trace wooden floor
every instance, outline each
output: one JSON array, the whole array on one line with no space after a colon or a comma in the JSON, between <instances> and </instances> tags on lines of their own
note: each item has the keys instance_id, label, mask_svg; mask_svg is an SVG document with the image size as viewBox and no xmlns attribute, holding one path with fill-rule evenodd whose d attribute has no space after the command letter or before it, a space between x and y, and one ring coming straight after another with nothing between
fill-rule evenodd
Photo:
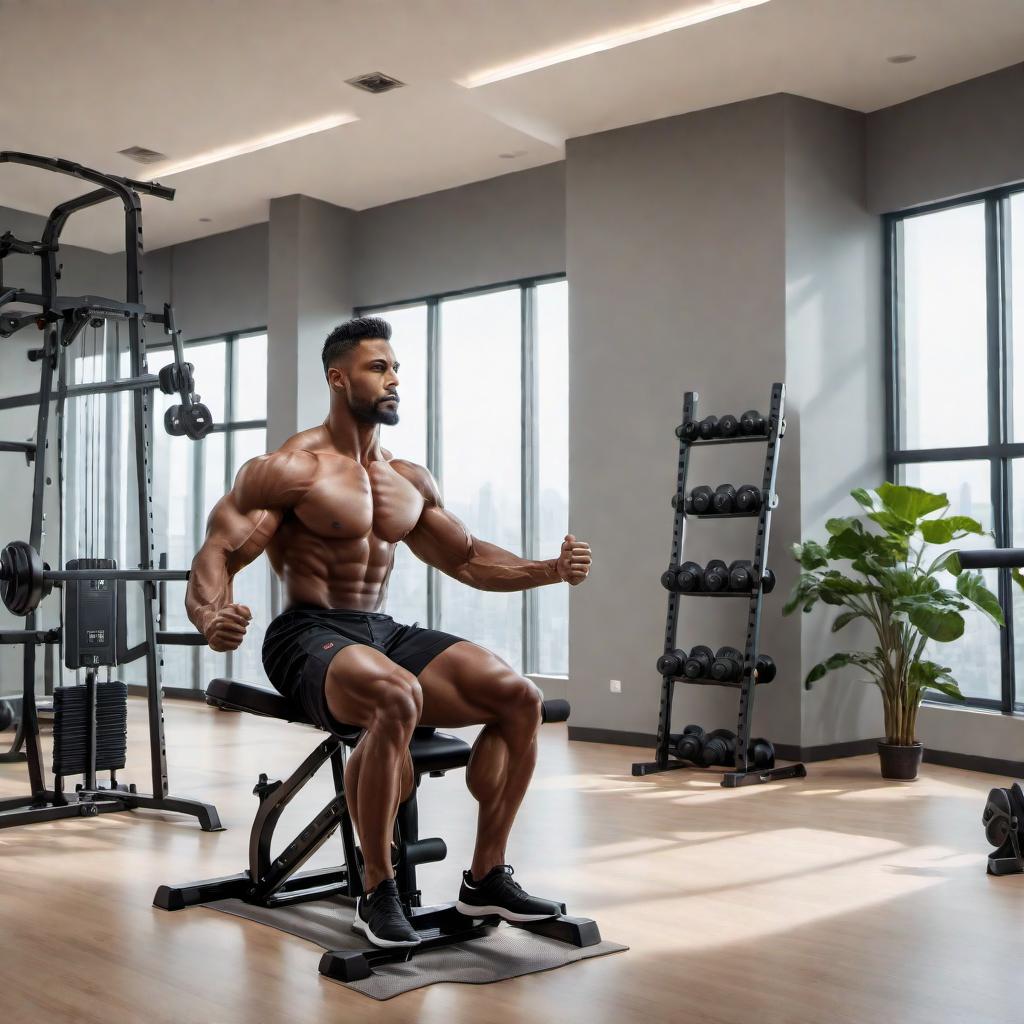
<instances>
[{"instance_id":1,"label":"wooden floor","mask_svg":"<svg viewBox=\"0 0 1024 1024\"><path fill-rule=\"evenodd\" d=\"M631 945L628 952L487 986L437 985L380 1004L318 976L319 950L304 941L203 908L168 914L150 907L157 885L234 873L244 866L256 775L286 776L318 740L310 728L215 711L200 704L168 701L166 714L171 791L216 803L228 831L205 835L191 819L145 811L0 830L0 1019L6 1024L49 1022L255 1024L291 1021L469 1022L757 1022L761 1024L1024 1021L1020 966L1024 959L1024 877L987 877L980 812L995 777L927 764L916 784L885 783L871 757L811 765L809 778L738 790L721 790L715 777L685 772L633 779L629 763L650 752L567 741L565 726L544 727L539 771L514 832L510 857L528 890L566 900L571 913L596 918L606 938ZM424 784L421 794L421 832L446 837L450 859L420 869L426 901L452 900L472 844L474 808L459 772ZM144 706L132 701L130 767L121 776L147 789ZM0 796L24 791L23 766L1 765ZM327 799L326 780L284 824L285 829Z\"/></svg>"}]
</instances>

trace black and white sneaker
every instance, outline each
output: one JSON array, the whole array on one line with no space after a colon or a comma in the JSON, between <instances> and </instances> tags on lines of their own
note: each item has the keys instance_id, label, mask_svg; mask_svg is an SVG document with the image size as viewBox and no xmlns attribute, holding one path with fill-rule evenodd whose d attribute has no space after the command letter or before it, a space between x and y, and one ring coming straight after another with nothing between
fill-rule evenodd
<instances>
[{"instance_id":1,"label":"black and white sneaker","mask_svg":"<svg viewBox=\"0 0 1024 1024\"><path fill-rule=\"evenodd\" d=\"M399 897L396 882L390 878L384 880L375 888L370 896L360 896L357 902L353 930L366 935L375 946L385 948L418 946L422 940L405 915Z\"/></svg>"},{"instance_id":2,"label":"black and white sneaker","mask_svg":"<svg viewBox=\"0 0 1024 1024\"><path fill-rule=\"evenodd\" d=\"M498 865L478 881L474 881L469 871L463 872L463 881L456 907L460 913L473 917L496 915L509 922L528 922L542 920L561 915L561 905L555 902L530 896L512 877L514 869L509 865Z\"/></svg>"}]
</instances>

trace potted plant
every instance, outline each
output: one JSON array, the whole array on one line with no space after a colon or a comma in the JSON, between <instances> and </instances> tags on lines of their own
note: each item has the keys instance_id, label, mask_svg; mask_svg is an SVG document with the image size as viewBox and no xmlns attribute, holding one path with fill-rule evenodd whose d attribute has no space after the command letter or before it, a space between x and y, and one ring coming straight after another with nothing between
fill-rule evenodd
<instances>
[{"instance_id":1,"label":"potted plant","mask_svg":"<svg viewBox=\"0 0 1024 1024\"><path fill-rule=\"evenodd\" d=\"M811 669L805 680L806 688L838 667L857 666L882 693L886 740L878 743L883 778L914 780L924 753L915 733L918 708L926 691L934 690L956 699L965 699L949 668L923 657L927 642L951 643L964 634L963 612L973 605L999 627L1004 621L997 597L985 586L982 573L962 571L957 551L944 546L966 536L984 534L981 524L967 516L949 514L949 498L917 488L884 483L875 490L857 489L850 494L864 510L863 515L831 519L825 524L829 537L824 545L811 540L792 547L802 571L783 612L810 611L819 602L842 609L831 625L836 633L857 619L868 620L878 641L872 650L837 652ZM955 590L942 585L950 573L955 579ZM928 549L931 544L942 547L934 556ZM848 572L836 567L848 564Z\"/></svg>"}]
</instances>

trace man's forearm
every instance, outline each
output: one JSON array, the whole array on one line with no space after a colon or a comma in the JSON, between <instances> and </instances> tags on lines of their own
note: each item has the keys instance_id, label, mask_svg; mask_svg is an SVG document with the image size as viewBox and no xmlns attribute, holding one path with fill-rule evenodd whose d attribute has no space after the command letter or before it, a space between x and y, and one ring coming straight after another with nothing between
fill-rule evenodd
<instances>
[{"instance_id":1,"label":"man's forearm","mask_svg":"<svg viewBox=\"0 0 1024 1024\"><path fill-rule=\"evenodd\" d=\"M185 599L186 615L199 631L205 633L210 617L227 604L231 603L232 593L232 579L223 556L204 548L200 550L193 562Z\"/></svg>"},{"instance_id":2,"label":"man's forearm","mask_svg":"<svg viewBox=\"0 0 1024 1024\"><path fill-rule=\"evenodd\" d=\"M536 560L525 560L498 546L473 538L471 557L457 571L456 576L461 582L480 590L499 592L516 592L561 582L556 566L558 559Z\"/></svg>"}]
</instances>

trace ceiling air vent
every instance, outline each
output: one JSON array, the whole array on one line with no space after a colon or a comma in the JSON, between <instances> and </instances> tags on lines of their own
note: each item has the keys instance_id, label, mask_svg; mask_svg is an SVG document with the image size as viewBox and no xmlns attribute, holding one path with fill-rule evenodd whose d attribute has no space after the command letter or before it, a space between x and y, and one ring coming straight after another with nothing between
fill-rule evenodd
<instances>
[{"instance_id":1,"label":"ceiling air vent","mask_svg":"<svg viewBox=\"0 0 1024 1024\"><path fill-rule=\"evenodd\" d=\"M120 154L125 156L134 161L143 164L151 164L160 162L167 159L166 155L141 146L132 146L119 151Z\"/></svg>"},{"instance_id":2,"label":"ceiling air vent","mask_svg":"<svg viewBox=\"0 0 1024 1024\"><path fill-rule=\"evenodd\" d=\"M376 94L387 92L406 84L381 72L370 72L345 81L354 87Z\"/></svg>"}]
</instances>

